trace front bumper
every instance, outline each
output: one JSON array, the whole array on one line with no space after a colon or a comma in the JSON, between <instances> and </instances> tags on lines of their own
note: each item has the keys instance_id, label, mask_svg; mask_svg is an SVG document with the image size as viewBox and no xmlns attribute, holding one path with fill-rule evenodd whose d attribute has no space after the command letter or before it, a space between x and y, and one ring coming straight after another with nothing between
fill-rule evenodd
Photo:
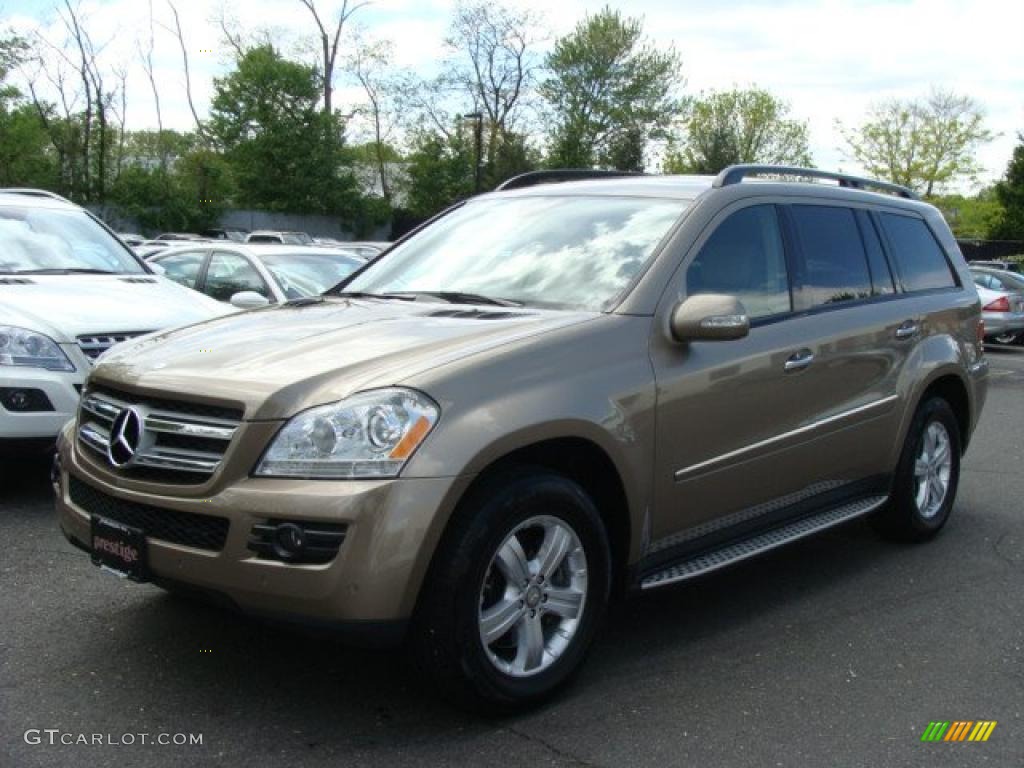
<instances>
[{"instance_id":1,"label":"front bumper","mask_svg":"<svg viewBox=\"0 0 1024 768\"><path fill-rule=\"evenodd\" d=\"M79 399L79 391L84 381L83 371L65 372L50 371L46 369L15 366L2 366L0 370L0 388L35 389L43 392L53 407L53 411L12 412L0 405L0 440L28 438L55 438L65 424L75 416Z\"/></svg>"},{"instance_id":2,"label":"front bumper","mask_svg":"<svg viewBox=\"0 0 1024 768\"><path fill-rule=\"evenodd\" d=\"M147 539L149 569L155 581L184 586L221 596L246 613L322 625L402 623L411 616L421 583L443 526L460 493L469 483L470 477L360 481L312 481L246 477L204 498L158 495L125 489L100 479L79 456L69 427L58 442L59 472L56 477L56 505L60 527L73 544L90 549L90 517L72 501L69 489L69 474L107 496L169 510L222 517L230 521L226 541L221 551L204 550L151 538ZM290 564L260 558L246 547L254 525L272 518L347 525L347 534L336 558L324 565Z\"/></svg>"}]
</instances>

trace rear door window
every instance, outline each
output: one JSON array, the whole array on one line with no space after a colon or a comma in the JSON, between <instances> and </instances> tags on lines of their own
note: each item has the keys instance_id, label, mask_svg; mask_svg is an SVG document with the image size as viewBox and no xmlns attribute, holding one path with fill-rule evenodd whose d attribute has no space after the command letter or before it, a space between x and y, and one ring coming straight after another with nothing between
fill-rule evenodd
<instances>
[{"instance_id":1,"label":"rear door window","mask_svg":"<svg viewBox=\"0 0 1024 768\"><path fill-rule=\"evenodd\" d=\"M798 311L831 304L868 298L873 295L871 275L863 242L853 211L844 207L817 205L791 205L790 210L802 260L800 272L794 286L794 302Z\"/></svg>"},{"instance_id":2,"label":"rear door window","mask_svg":"<svg viewBox=\"0 0 1024 768\"><path fill-rule=\"evenodd\" d=\"M740 210L728 216L709 237L688 269L686 274L687 294L714 293L734 296L742 302L749 317L755 318L781 314L792 311L785 254L775 205L755 205Z\"/></svg>"},{"instance_id":3,"label":"rear door window","mask_svg":"<svg viewBox=\"0 0 1024 768\"><path fill-rule=\"evenodd\" d=\"M189 288L196 289L202 266L206 258L207 251L203 251L194 251L178 252L154 259L156 263L163 268L165 277Z\"/></svg>"},{"instance_id":4,"label":"rear door window","mask_svg":"<svg viewBox=\"0 0 1024 768\"><path fill-rule=\"evenodd\" d=\"M890 246L891 253L904 288L908 291L921 291L955 287L957 284L945 255L931 231L923 220L915 217L886 213L880 213L879 219Z\"/></svg>"}]
</instances>

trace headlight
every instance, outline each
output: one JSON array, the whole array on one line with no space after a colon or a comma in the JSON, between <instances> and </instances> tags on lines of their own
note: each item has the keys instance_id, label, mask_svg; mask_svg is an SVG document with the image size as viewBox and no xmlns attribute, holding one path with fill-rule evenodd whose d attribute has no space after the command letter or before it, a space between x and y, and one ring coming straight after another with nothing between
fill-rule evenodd
<instances>
[{"instance_id":1,"label":"headlight","mask_svg":"<svg viewBox=\"0 0 1024 768\"><path fill-rule=\"evenodd\" d=\"M48 336L18 327L0 325L0 365L35 367L58 371L74 371L75 368L59 345Z\"/></svg>"},{"instance_id":2,"label":"headlight","mask_svg":"<svg viewBox=\"0 0 1024 768\"><path fill-rule=\"evenodd\" d=\"M388 388L360 393L341 402L313 408L293 417L277 434L256 468L256 476L299 477L330 479L375 478L395 477L435 424L439 414L438 405L421 393L408 389Z\"/></svg>"}]
</instances>

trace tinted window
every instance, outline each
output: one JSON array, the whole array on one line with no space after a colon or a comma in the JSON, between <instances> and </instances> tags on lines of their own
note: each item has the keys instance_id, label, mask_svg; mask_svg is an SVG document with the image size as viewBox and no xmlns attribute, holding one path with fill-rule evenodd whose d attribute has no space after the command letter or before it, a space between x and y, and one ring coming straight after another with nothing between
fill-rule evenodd
<instances>
[{"instance_id":1,"label":"tinted window","mask_svg":"<svg viewBox=\"0 0 1024 768\"><path fill-rule=\"evenodd\" d=\"M872 286L874 294L891 294L895 292L893 277L882 247L880 239L874 224L871 219L865 211L859 210L856 214L866 252L867 252L872 281Z\"/></svg>"},{"instance_id":2,"label":"tinted window","mask_svg":"<svg viewBox=\"0 0 1024 768\"><path fill-rule=\"evenodd\" d=\"M867 298L872 295L871 279L861 237L852 209L828 206L795 205L791 207L793 222L803 258L800 274L794 288L794 301L798 310L839 302Z\"/></svg>"},{"instance_id":3,"label":"tinted window","mask_svg":"<svg viewBox=\"0 0 1024 768\"><path fill-rule=\"evenodd\" d=\"M236 254L215 252L211 258L205 281L204 292L213 298L222 301L229 301L234 294L243 291L253 291L269 299L273 298L261 276L246 258Z\"/></svg>"},{"instance_id":4,"label":"tinted window","mask_svg":"<svg viewBox=\"0 0 1024 768\"><path fill-rule=\"evenodd\" d=\"M883 213L880 217L883 228L891 246L895 263L905 289L909 291L916 291L952 287L956 284L945 256L935 238L923 220L905 216Z\"/></svg>"},{"instance_id":5,"label":"tinted window","mask_svg":"<svg viewBox=\"0 0 1024 768\"><path fill-rule=\"evenodd\" d=\"M688 295L700 293L718 293L736 296L744 305L750 317L754 318L789 312L791 308L784 248L779 228L775 207L770 204L745 208L730 215L710 236L689 268L686 277Z\"/></svg>"},{"instance_id":6,"label":"tinted window","mask_svg":"<svg viewBox=\"0 0 1024 768\"><path fill-rule=\"evenodd\" d=\"M175 253L154 259L165 270L164 276L189 288L196 288L199 273L207 252L191 252Z\"/></svg>"}]
</instances>

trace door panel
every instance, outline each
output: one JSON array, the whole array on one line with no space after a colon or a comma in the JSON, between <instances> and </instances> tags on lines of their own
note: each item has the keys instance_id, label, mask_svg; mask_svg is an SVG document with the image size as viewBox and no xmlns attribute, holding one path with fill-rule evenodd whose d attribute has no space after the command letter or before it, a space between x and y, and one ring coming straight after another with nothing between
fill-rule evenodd
<instances>
[{"instance_id":1,"label":"door panel","mask_svg":"<svg viewBox=\"0 0 1024 768\"><path fill-rule=\"evenodd\" d=\"M737 341L674 343L660 330L653 335L651 348L658 389L658 421L656 453L656 504L651 540L654 549L776 507L886 471L887 451L882 449L895 431L897 378L905 355L895 337L905 306L900 299L890 298L809 312L755 318L749 337ZM792 238L787 243L788 273L804 270L799 262ZM707 250L716 236L697 244L695 262L710 260ZM728 281L713 286L702 280L701 290L737 293ZM747 259L773 260L764 249L746 248ZM727 227L732 211L713 222L713 227ZM750 274L765 274L764 265L753 265ZM702 279L713 272L702 267Z\"/></svg>"}]
</instances>

